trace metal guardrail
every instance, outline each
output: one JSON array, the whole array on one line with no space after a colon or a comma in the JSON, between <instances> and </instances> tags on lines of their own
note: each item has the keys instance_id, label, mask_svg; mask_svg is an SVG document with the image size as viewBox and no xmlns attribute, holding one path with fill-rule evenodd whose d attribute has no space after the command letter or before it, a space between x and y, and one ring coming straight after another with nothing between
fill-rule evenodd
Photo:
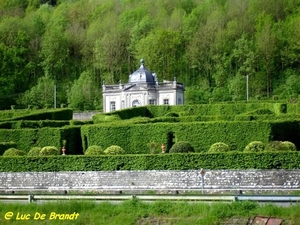
<instances>
[{"instance_id":1,"label":"metal guardrail","mask_svg":"<svg viewBox=\"0 0 300 225\"><path fill-rule=\"evenodd\" d=\"M178 194L160 195L134 195L120 194L114 195L110 194L102 195L71 195L67 194L59 195L55 195L51 194L47 195L42 195L38 194L32 195L30 194L26 195L8 194L0 195L0 202L11 203L19 202L28 203L35 202L40 203L50 201L61 201L76 200L80 201L87 200L99 202L120 201L130 200L135 198L144 201L162 201L164 200L175 201L204 202L218 202L246 201L269 202L277 203L279 202L290 203L300 203L300 196L292 196L270 195L182 195Z\"/></svg>"}]
</instances>

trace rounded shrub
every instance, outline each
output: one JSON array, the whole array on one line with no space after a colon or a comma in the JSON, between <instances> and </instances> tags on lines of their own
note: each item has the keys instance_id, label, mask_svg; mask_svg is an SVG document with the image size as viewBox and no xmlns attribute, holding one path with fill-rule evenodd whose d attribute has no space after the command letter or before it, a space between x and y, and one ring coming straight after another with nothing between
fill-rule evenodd
<instances>
[{"instance_id":1,"label":"rounded shrub","mask_svg":"<svg viewBox=\"0 0 300 225\"><path fill-rule=\"evenodd\" d=\"M281 145L281 141L273 141L269 142L266 146L265 151L280 151Z\"/></svg>"},{"instance_id":2,"label":"rounded shrub","mask_svg":"<svg viewBox=\"0 0 300 225\"><path fill-rule=\"evenodd\" d=\"M230 151L230 149L228 145L223 142L219 142L212 144L208 151L209 153L222 152L226 152Z\"/></svg>"},{"instance_id":3,"label":"rounded shrub","mask_svg":"<svg viewBox=\"0 0 300 225\"><path fill-rule=\"evenodd\" d=\"M266 146L265 145L262 141L252 141L254 142L250 142L245 148L244 151L247 152L257 152L264 151Z\"/></svg>"},{"instance_id":4,"label":"rounded shrub","mask_svg":"<svg viewBox=\"0 0 300 225\"><path fill-rule=\"evenodd\" d=\"M3 154L3 156L7 157L16 156L22 156L26 155L25 151L14 148L10 148L6 150Z\"/></svg>"},{"instance_id":5,"label":"rounded shrub","mask_svg":"<svg viewBox=\"0 0 300 225\"><path fill-rule=\"evenodd\" d=\"M120 155L125 154L125 150L121 147L116 145L113 145L109 147L104 150L104 153L110 155Z\"/></svg>"},{"instance_id":6,"label":"rounded shrub","mask_svg":"<svg viewBox=\"0 0 300 225\"><path fill-rule=\"evenodd\" d=\"M60 151L54 146L46 146L42 148L40 152L40 156L47 156L56 155L60 155Z\"/></svg>"},{"instance_id":7,"label":"rounded shrub","mask_svg":"<svg viewBox=\"0 0 300 225\"><path fill-rule=\"evenodd\" d=\"M169 153L185 153L194 152L194 149L190 143L186 141L181 141L177 142L173 145L169 151Z\"/></svg>"},{"instance_id":8,"label":"rounded shrub","mask_svg":"<svg viewBox=\"0 0 300 225\"><path fill-rule=\"evenodd\" d=\"M161 144L157 142L151 142L147 144L147 145L149 149L151 154L157 154L161 153L162 149L161 151Z\"/></svg>"},{"instance_id":9,"label":"rounded shrub","mask_svg":"<svg viewBox=\"0 0 300 225\"><path fill-rule=\"evenodd\" d=\"M35 147L31 148L29 152L28 151L27 156L39 156L40 154L41 149L43 148L40 147Z\"/></svg>"},{"instance_id":10,"label":"rounded shrub","mask_svg":"<svg viewBox=\"0 0 300 225\"><path fill-rule=\"evenodd\" d=\"M90 146L89 146L84 153L86 155L100 155L104 154L103 150L100 146L94 145Z\"/></svg>"},{"instance_id":11,"label":"rounded shrub","mask_svg":"<svg viewBox=\"0 0 300 225\"><path fill-rule=\"evenodd\" d=\"M295 151L297 150L295 144L289 141L272 141L268 143L266 147L266 151Z\"/></svg>"},{"instance_id":12,"label":"rounded shrub","mask_svg":"<svg viewBox=\"0 0 300 225\"><path fill-rule=\"evenodd\" d=\"M297 151L297 149L294 143L293 143L289 141L284 141L280 144L282 144L282 149L288 151Z\"/></svg>"}]
</instances>

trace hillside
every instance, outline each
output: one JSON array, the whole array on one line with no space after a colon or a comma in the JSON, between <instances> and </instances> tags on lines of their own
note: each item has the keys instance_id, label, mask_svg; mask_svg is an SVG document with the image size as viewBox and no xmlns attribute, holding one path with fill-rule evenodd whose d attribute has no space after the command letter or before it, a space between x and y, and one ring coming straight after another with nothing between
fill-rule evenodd
<instances>
[{"instance_id":1,"label":"hillside","mask_svg":"<svg viewBox=\"0 0 300 225\"><path fill-rule=\"evenodd\" d=\"M120 0L116 1L106 0L50 0L2 0L0 6L0 109L7 109L14 105L20 108L25 108L29 105L40 108L48 107L54 104L53 87L56 86L57 105L64 104L78 110L95 109L102 109L101 86L103 81L109 84L127 81L130 73L136 69L141 58L145 59L146 66L157 73L159 79L173 80L174 76L186 85L186 104L205 103L212 98L216 101L246 100L246 77L249 77L249 96L251 100L266 98L291 99L297 97L300 91L299 62L299 25L300 17L299 10L300 2L296 0L180 0Z\"/></svg>"}]
</instances>

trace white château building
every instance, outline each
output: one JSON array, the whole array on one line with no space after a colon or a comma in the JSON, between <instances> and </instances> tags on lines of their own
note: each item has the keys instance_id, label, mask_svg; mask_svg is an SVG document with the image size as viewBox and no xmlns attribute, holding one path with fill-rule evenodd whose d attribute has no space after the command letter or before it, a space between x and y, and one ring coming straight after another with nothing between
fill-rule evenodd
<instances>
[{"instance_id":1,"label":"white ch\u00e2teau building","mask_svg":"<svg viewBox=\"0 0 300 225\"><path fill-rule=\"evenodd\" d=\"M184 85L177 82L175 76L173 81L168 81L158 82L157 75L149 71L144 65L144 61L143 58L140 62L140 68L134 72L130 75L128 83L122 84L121 81L116 85L105 85L104 82L102 86L103 98L103 112L105 113L126 108L149 105L179 105L184 103Z\"/></svg>"}]
</instances>

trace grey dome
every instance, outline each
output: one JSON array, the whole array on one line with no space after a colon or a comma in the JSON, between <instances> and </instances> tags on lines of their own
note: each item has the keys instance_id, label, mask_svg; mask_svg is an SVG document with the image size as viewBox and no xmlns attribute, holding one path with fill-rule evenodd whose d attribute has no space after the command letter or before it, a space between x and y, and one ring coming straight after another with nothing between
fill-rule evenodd
<instances>
[{"instance_id":1,"label":"grey dome","mask_svg":"<svg viewBox=\"0 0 300 225\"><path fill-rule=\"evenodd\" d=\"M155 82L155 78L153 74L149 70L148 71L144 65L144 61L142 58L140 61L141 64L139 69L132 73L129 77L129 82L127 83L153 83Z\"/></svg>"}]
</instances>

